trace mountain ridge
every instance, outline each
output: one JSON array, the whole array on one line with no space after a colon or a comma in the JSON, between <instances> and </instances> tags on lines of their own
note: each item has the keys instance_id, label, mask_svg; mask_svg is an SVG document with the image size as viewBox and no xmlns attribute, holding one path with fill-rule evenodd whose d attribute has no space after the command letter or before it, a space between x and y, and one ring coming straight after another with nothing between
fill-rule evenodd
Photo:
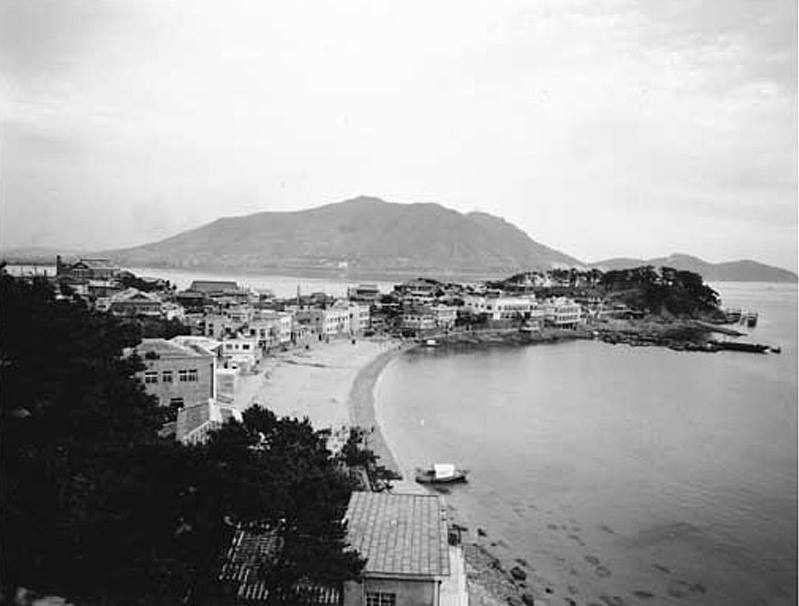
<instances>
[{"instance_id":1,"label":"mountain ridge","mask_svg":"<svg viewBox=\"0 0 799 606\"><path fill-rule=\"evenodd\" d=\"M607 259L589 264L590 267L605 270L615 270L646 265L657 267L666 266L681 270L691 271L702 275L704 280L710 282L738 281L747 282L797 282L797 275L789 270L765 264L749 259L744 259L714 263L709 262L694 256L682 253L673 253L668 256L645 259L623 257Z\"/></svg>"},{"instance_id":2,"label":"mountain ridge","mask_svg":"<svg viewBox=\"0 0 799 606\"><path fill-rule=\"evenodd\" d=\"M113 259L133 265L165 265L183 267L201 266L273 269L338 269L419 273L445 273L494 275L529 268L546 269L559 266L581 266L580 260L535 241L519 228L501 218L485 213L461 213L436 203L397 204L370 197L360 197L300 211L266 211L240 217L224 217L202 226L150 244L106 252Z\"/></svg>"}]
</instances>

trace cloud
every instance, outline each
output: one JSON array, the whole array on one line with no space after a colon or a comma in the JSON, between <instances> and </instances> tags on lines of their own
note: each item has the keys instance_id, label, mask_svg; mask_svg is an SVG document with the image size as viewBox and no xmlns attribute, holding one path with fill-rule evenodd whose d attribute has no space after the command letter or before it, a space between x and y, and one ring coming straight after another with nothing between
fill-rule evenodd
<instances>
[{"instance_id":1,"label":"cloud","mask_svg":"<svg viewBox=\"0 0 799 606\"><path fill-rule=\"evenodd\" d=\"M586 259L619 255L654 256L681 248L711 257L731 253L795 266L796 214L796 5L780 0L726 2L595 0L478 3L362 0L295 4L245 1L222 7L211 0L112 2L13 0L0 8L0 69L8 90L2 108L10 131L5 189L11 226L6 233L24 240L41 220L29 212L52 204L48 218L66 238L101 247L140 242L223 215L311 206L366 192L401 201L438 201L466 211L477 208L507 217L544 242ZM705 235L713 220L738 240L737 249ZM653 235L652 223L664 223Z\"/></svg>"}]
</instances>

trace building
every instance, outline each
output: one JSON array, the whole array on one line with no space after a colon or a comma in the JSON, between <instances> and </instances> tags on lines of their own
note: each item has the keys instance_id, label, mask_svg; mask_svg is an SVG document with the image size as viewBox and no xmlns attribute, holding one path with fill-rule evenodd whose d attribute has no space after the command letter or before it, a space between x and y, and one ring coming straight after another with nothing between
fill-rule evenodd
<instances>
[{"instance_id":1,"label":"building","mask_svg":"<svg viewBox=\"0 0 799 606\"><path fill-rule=\"evenodd\" d=\"M227 336L234 334L244 325L240 322L234 321L227 313L205 313L200 323L200 331L202 335L213 339L220 340Z\"/></svg>"},{"instance_id":2,"label":"building","mask_svg":"<svg viewBox=\"0 0 799 606\"><path fill-rule=\"evenodd\" d=\"M120 271L119 267L108 259L102 258L79 258L76 262L72 263L64 262L61 256L57 254L56 259L56 277L67 276L81 280L109 280L115 278Z\"/></svg>"},{"instance_id":3,"label":"building","mask_svg":"<svg viewBox=\"0 0 799 606\"><path fill-rule=\"evenodd\" d=\"M138 374L143 383L147 393L156 397L162 406L183 407L205 402L210 398L215 399L216 395L215 373L216 369L216 356L204 348L191 343L184 345L163 339L145 339L128 353L135 352L145 364L145 369Z\"/></svg>"},{"instance_id":4,"label":"building","mask_svg":"<svg viewBox=\"0 0 799 606\"><path fill-rule=\"evenodd\" d=\"M301 584L293 588L294 595L291 599L275 600L268 587L259 574L259 567L262 572L274 566L277 562L285 544L279 525L268 528L252 530L237 527L223 562L218 579L231 586L235 594L235 604L258 604L289 603L304 604L308 606L341 606L341 592L339 587L331 586Z\"/></svg>"},{"instance_id":5,"label":"building","mask_svg":"<svg viewBox=\"0 0 799 606\"><path fill-rule=\"evenodd\" d=\"M372 492L354 492L351 496L346 515L349 544L367 559L360 582L351 581L344 584L343 606L440 606L441 584L450 577L450 559L446 513L440 497L436 495L377 493Z\"/></svg>"},{"instance_id":6,"label":"building","mask_svg":"<svg viewBox=\"0 0 799 606\"><path fill-rule=\"evenodd\" d=\"M292 315L286 312L281 312L269 310L261 310L254 315L244 329L245 334L257 338L259 347L264 348L279 345L285 345L292 341L292 330L293 326Z\"/></svg>"},{"instance_id":7,"label":"building","mask_svg":"<svg viewBox=\"0 0 799 606\"><path fill-rule=\"evenodd\" d=\"M194 280L187 290L193 293L200 293L205 296L213 298L217 296L236 295L241 292L238 285L235 281L222 281L200 280Z\"/></svg>"},{"instance_id":8,"label":"building","mask_svg":"<svg viewBox=\"0 0 799 606\"><path fill-rule=\"evenodd\" d=\"M142 316L149 316L160 317L164 312L162 300L158 295L151 293L141 291L131 287L110 297L108 303L108 309L112 314L125 317Z\"/></svg>"},{"instance_id":9,"label":"building","mask_svg":"<svg viewBox=\"0 0 799 606\"><path fill-rule=\"evenodd\" d=\"M349 287L347 290L347 295L350 300L359 302L372 303L378 300L380 296L380 292L378 286L375 284L358 284L360 285Z\"/></svg>"},{"instance_id":10,"label":"building","mask_svg":"<svg viewBox=\"0 0 799 606\"><path fill-rule=\"evenodd\" d=\"M203 402L184 407L178 410L176 426L176 439L185 444L197 444L205 442L209 436L210 432L220 428L223 424L230 420L242 421L241 411L233 407L220 405L210 399Z\"/></svg>"},{"instance_id":11,"label":"building","mask_svg":"<svg viewBox=\"0 0 799 606\"><path fill-rule=\"evenodd\" d=\"M344 336L350 336L351 332L350 317L350 309L347 302L342 301L337 303L330 307L322 309L318 308L303 309L296 312L295 318L299 323L304 324L310 327L311 332L317 334L320 339Z\"/></svg>"},{"instance_id":12,"label":"building","mask_svg":"<svg viewBox=\"0 0 799 606\"><path fill-rule=\"evenodd\" d=\"M487 314L490 320L513 320L524 319L529 317L531 311L536 305L536 299L532 296L520 296L516 297L502 296L466 295L464 298L464 307L472 313L476 315L483 314Z\"/></svg>"},{"instance_id":13,"label":"building","mask_svg":"<svg viewBox=\"0 0 799 606\"><path fill-rule=\"evenodd\" d=\"M559 298L549 299L544 303L545 319L547 324L558 327L576 327L581 318L581 306L574 301L564 297L557 297Z\"/></svg>"},{"instance_id":14,"label":"building","mask_svg":"<svg viewBox=\"0 0 799 606\"><path fill-rule=\"evenodd\" d=\"M370 308L368 304L356 302L350 302L349 306L350 318L350 331L354 334L362 334L370 329L371 325L370 316Z\"/></svg>"},{"instance_id":15,"label":"building","mask_svg":"<svg viewBox=\"0 0 799 606\"><path fill-rule=\"evenodd\" d=\"M435 330L437 326L437 314L431 307L410 307L403 311L401 318L402 331L412 331L416 333Z\"/></svg>"},{"instance_id":16,"label":"building","mask_svg":"<svg viewBox=\"0 0 799 606\"><path fill-rule=\"evenodd\" d=\"M258 341L257 337L240 334L238 334L233 337L224 338L222 342L222 354L224 358L225 367L236 370L249 371L253 369L261 359L261 350L258 345Z\"/></svg>"},{"instance_id":17,"label":"building","mask_svg":"<svg viewBox=\"0 0 799 606\"><path fill-rule=\"evenodd\" d=\"M457 317L457 307L444 305L437 305L432 307L432 310L436 317L436 328L443 330L449 330L454 328Z\"/></svg>"}]
</instances>

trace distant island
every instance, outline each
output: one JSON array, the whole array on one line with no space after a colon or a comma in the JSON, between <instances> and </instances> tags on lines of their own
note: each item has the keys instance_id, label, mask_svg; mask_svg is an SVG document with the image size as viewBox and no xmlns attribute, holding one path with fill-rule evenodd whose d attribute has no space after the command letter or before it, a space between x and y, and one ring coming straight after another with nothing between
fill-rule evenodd
<instances>
[{"instance_id":1,"label":"distant island","mask_svg":"<svg viewBox=\"0 0 799 606\"><path fill-rule=\"evenodd\" d=\"M358 279L399 279L422 275L443 279L478 280L528 271L564 268L615 270L644 266L667 267L697 273L710 282L729 281L797 282L797 275L790 271L749 260L739 260L715 264L688 255L678 254L656 259L619 258L589 263L535 241L527 233L501 218L482 212L461 213L433 203L407 204L390 203L374 197L359 197L306 210L286 212L265 212L239 217L227 217L159 241L125 249L93 252L88 256L107 257L124 266L265 273ZM5 250L1 257L9 263L53 264L55 255L70 252L39 248Z\"/></svg>"}]
</instances>

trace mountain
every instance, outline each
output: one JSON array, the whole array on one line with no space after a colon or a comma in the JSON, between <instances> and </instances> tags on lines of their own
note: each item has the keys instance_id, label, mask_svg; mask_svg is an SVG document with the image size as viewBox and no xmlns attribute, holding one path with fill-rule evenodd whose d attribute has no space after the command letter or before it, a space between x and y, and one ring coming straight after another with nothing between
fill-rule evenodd
<instances>
[{"instance_id":1,"label":"mountain","mask_svg":"<svg viewBox=\"0 0 799 606\"><path fill-rule=\"evenodd\" d=\"M704 280L710 282L733 281L768 282L797 282L797 274L787 270L750 260L740 260L713 264L698 258L683 254L673 254L667 257L649 259L615 258L592 263L591 266L604 271L630 268L645 265L650 265L658 268L664 266L695 272L703 276Z\"/></svg>"},{"instance_id":2,"label":"mountain","mask_svg":"<svg viewBox=\"0 0 799 606\"><path fill-rule=\"evenodd\" d=\"M536 242L520 229L498 217L479 212L464 214L433 203L398 204L367 197L361 197L307 210L288 212L263 212L246 216L222 218L203 226L151 244L104 253L124 265L269 271L346 272L353 274L416 274L462 276L496 276L534 268L582 265L577 259Z\"/></svg>"}]
</instances>

